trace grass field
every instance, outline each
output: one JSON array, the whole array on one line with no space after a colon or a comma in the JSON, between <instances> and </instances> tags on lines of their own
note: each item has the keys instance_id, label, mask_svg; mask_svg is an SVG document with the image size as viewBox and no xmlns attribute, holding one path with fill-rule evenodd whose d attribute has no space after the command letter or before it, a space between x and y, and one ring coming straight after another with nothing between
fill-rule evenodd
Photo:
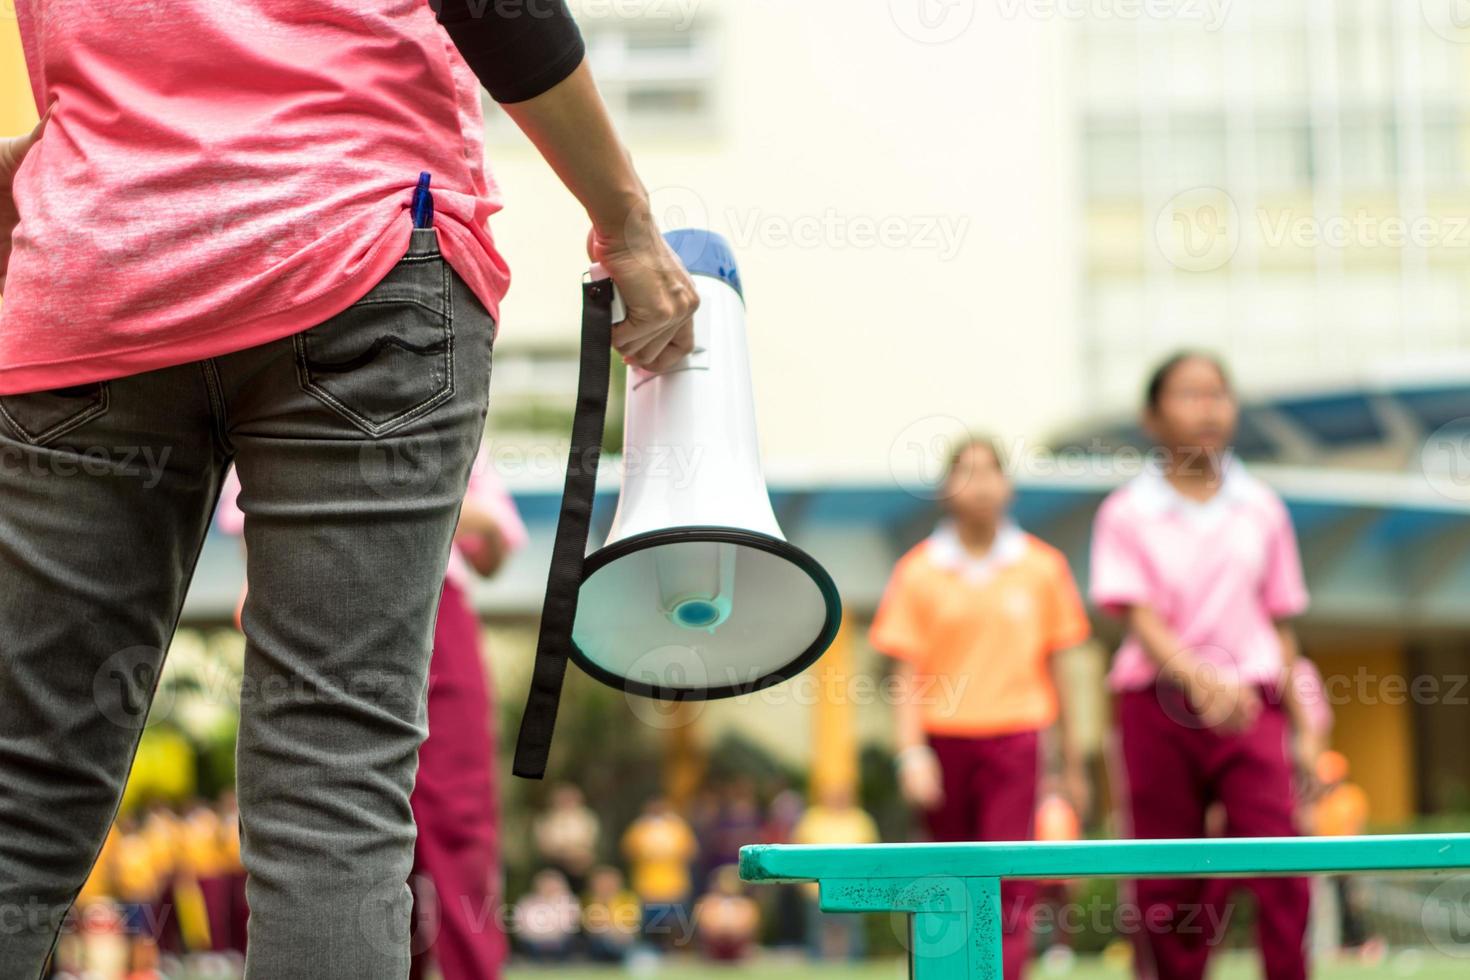
<instances>
[{"instance_id":1,"label":"grass field","mask_svg":"<svg viewBox=\"0 0 1470 980\"><path fill-rule=\"evenodd\" d=\"M874 962L853 966L814 966L797 961L769 958L736 967L718 967L691 960L672 960L659 963L650 971L633 972L609 969L525 967L509 971L508 980L608 980L625 975L645 980L770 980L902 980L907 976L905 966L899 961ZM1470 949L1466 949L1466 959L1427 954L1414 950L1401 951L1377 965L1318 963L1313 973L1314 980L1365 980L1381 978L1413 978L1417 980L1463 980L1470 975ZM1097 958L1079 960L1069 972L1051 971L1037 964L1029 974L1030 980L1129 980L1131 973L1125 966L1108 964ZM1221 956L1210 980L1256 980L1261 974L1252 957Z\"/></svg>"}]
</instances>

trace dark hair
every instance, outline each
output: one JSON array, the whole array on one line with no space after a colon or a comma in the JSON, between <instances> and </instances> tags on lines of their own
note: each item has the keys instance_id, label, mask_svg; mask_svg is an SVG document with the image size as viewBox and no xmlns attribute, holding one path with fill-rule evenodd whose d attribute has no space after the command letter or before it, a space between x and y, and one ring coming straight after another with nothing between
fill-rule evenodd
<instances>
[{"instance_id":1,"label":"dark hair","mask_svg":"<svg viewBox=\"0 0 1470 980\"><path fill-rule=\"evenodd\" d=\"M1173 354L1155 368L1146 386L1145 404L1150 409L1156 410L1159 406L1164 390L1174 371L1188 361L1197 360L1205 361L1218 372L1227 389L1232 388L1230 375L1222 360L1214 354L1196 350L1183 350Z\"/></svg>"},{"instance_id":2,"label":"dark hair","mask_svg":"<svg viewBox=\"0 0 1470 980\"><path fill-rule=\"evenodd\" d=\"M970 434L956 444L952 451L946 473L946 481L953 476L964 454L974 447L983 448L991 454L998 468L1004 473L1006 466L1006 462L997 442L992 437L976 434Z\"/></svg>"}]
</instances>

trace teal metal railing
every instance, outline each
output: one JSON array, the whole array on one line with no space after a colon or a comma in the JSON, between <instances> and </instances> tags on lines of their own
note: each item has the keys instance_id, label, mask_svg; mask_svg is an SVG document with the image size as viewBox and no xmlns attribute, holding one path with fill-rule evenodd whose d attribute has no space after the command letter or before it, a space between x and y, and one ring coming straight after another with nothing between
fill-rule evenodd
<instances>
[{"instance_id":1,"label":"teal metal railing","mask_svg":"<svg viewBox=\"0 0 1470 980\"><path fill-rule=\"evenodd\" d=\"M750 882L818 882L821 908L829 912L904 912L910 916L911 976L917 980L1001 980L1001 879L1258 877L1263 876L1421 872L1442 874L1470 870L1470 834L1323 838L1280 838L1042 843L893 844L857 846L752 845L741 849L741 877Z\"/></svg>"}]
</instances>

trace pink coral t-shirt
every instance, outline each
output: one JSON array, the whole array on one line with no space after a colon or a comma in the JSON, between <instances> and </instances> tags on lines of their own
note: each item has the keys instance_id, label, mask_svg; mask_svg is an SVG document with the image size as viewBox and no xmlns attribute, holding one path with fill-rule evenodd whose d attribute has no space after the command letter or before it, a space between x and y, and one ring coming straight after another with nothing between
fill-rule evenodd
<instances>
[{"instance_id":1,"label":"pink coral t-shirt","mask_svg":"<svg viewBox=\"0 0 1470 980\"><path fill-rule=\"evenodd\" d=\"M1093 530L1090 591L1092 600L1104 611L1119 616L1130 606L1147 606L1160 615L1184 647L1201 661L1216 664L1245 683L1279 683L1284 659L1275 621L1300 615L1309 605L1296 538L1286 507L1277 495L1236 462L1230 463L1218 494L1205 504L1181 496L1158 471L1147 471L1112 493L1100 508ZM1129 634L1116 656L1109 677L1110 688L1121 691L1145 688L1155 683L1157 668L1136 636Z\"/></svg>"},{"instance_id":2,"label":"pink coral t-shirt","mask_svg":"<svg viewBox=\"0 0 1470 980\"><path fill-rule=\"evenodd\" d=\"M19 0L16 10L37 110L54 105L54 116L17 174L14 190L20 213L0 318L0 394L13 394L118 377L252 347L306 329L340 312L362 297L405 254L412 227L407 211L420 170L432 173L440 251L494 316L510 277L486 226L501 199L484 166L479 84L424 0L182 0L92 4L50 0Z\"/></svg>"}]
</instances>

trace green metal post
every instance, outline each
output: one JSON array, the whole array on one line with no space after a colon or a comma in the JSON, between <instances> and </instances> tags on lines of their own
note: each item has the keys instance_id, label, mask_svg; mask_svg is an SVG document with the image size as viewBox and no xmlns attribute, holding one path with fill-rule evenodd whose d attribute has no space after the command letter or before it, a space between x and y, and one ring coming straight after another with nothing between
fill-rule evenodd
<instances>
[{"instance_id":1,"label":"green metal post","mask_svg":"<svg viewBox=\"0 0 1470 980\"><path fill-rule=\"evenodd\" d=\"M910 951L911 975L915 980L1002 980L1001 947L1002 926L999 879L934 874L917 878L821 879L819 904L823 911L843 913L873 912L902 913L906 916L905 940Z\"/></svg>"}]
</instances>

